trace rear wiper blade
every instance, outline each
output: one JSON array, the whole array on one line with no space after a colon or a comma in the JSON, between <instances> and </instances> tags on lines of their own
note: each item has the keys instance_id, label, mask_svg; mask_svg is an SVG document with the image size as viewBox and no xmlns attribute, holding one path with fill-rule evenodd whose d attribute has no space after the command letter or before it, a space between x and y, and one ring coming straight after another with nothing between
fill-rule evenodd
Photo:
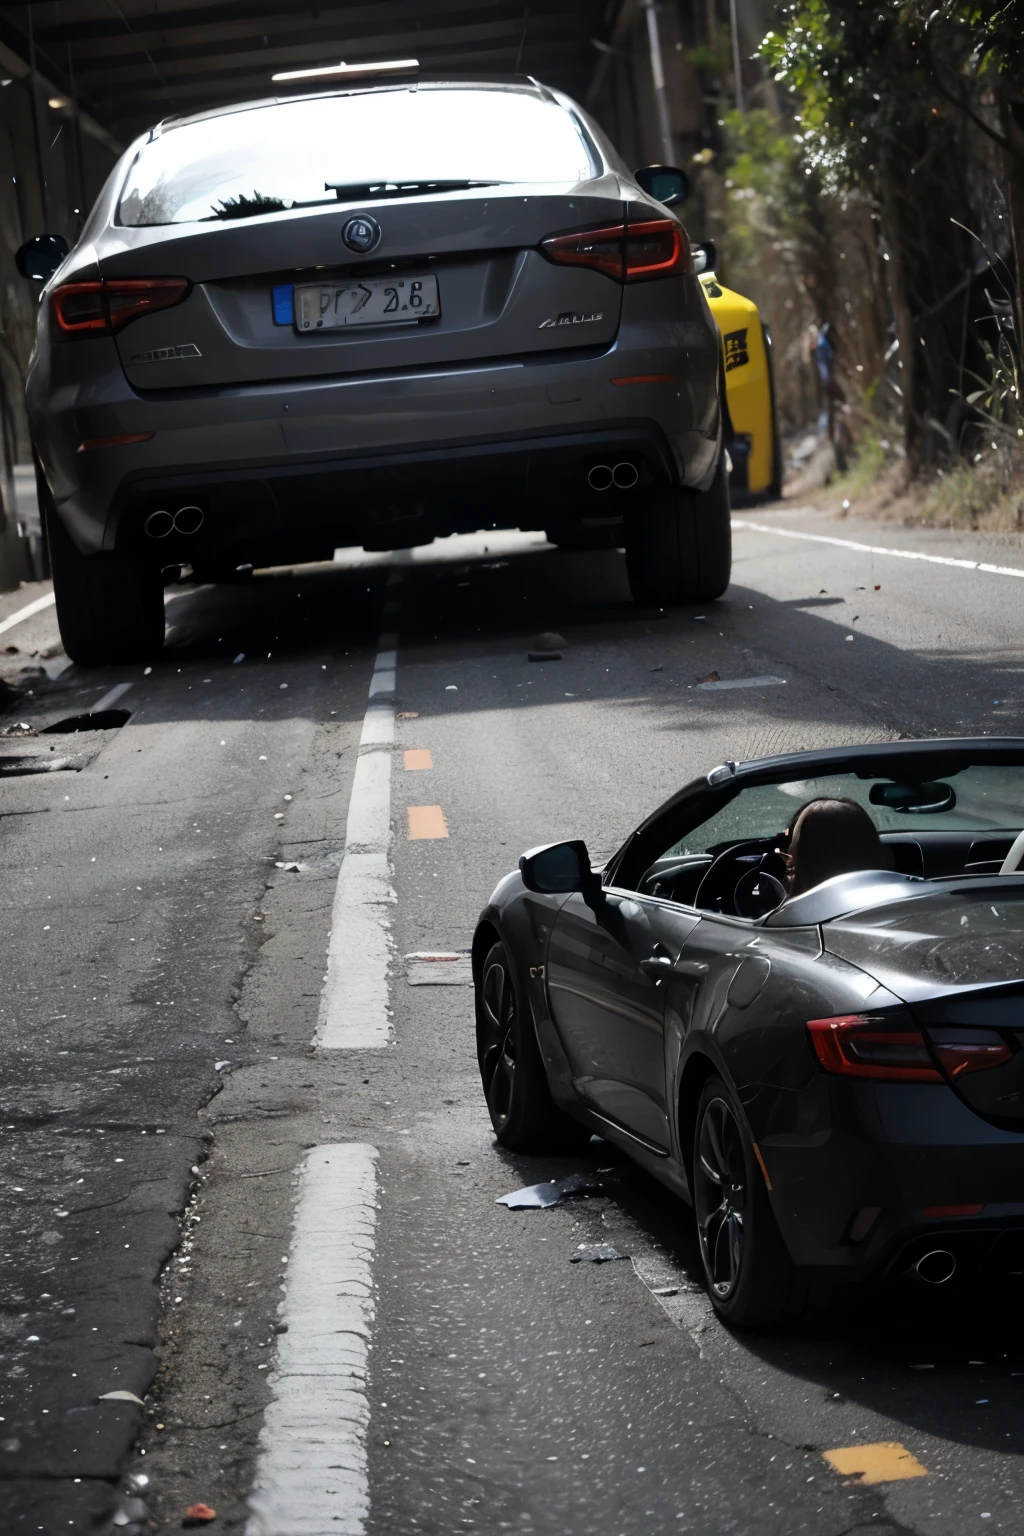
<instances>
[{"instance_id":1,"label":"rear wiper blade","mask_svg":"<svg viewBox=\"0 0 1024 1536\"><path fill-rule=\"evenodd\" d=\"M358 183L325 183L325 190L334 191L338 200L362 200L411 196L500 185L505 183L495 180L480 180L459 179L426 181Z\"/></svg>"}]
</instances>

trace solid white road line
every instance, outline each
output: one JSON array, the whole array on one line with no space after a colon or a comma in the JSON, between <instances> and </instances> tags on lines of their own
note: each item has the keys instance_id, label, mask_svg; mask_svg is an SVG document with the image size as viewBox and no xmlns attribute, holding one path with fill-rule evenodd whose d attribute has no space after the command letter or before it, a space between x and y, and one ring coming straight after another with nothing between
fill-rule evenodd
<instances>
[{"instance_id":1,"label":"solid white road line","mask_svg":"<svg viewBox=\"0 0 1024 1536\"><path fill-rule=\"evenodd\" d=\"M986 562L928 554L919 551L905 550L884 546L876 546L845 539L777 527L747 520L733 518L732 527L770 534L775 536L825 544L860 552L928 563L967 570L972 570L1009 577L1024 578L1024 569L998 565Z\"/></svg>"},{"instance_id":2,"label":"solid white road line","mask_svg":"<svg viewBox=\"0 0 1024 1536\"><path fill-rule=\"evenodd\" d=\"M125 682L113 687L92 706L89 713L96 714L109 709L131 689L133 683Z\"/></svg>"},{"instance_id":3,"label":"solid white road line","mask_svg":"<svg viewBox=\"0 0 1024 1536\"><path fill-rule=\"evenodd\" d=\"M327 971L314 1044L325 1050L379 1048L388 1045L390 1032L388 973L390 958L389 910L396 900L391 881L388 859L391 830L391 774L394 739L394 693L396 684L397 636L382 634L371 682L348 812L345 851L334 899Z\"/></svg>"},{"instance_id":4,"label":"solid white road line","mask_svg":"<svg viewBox=\"0 0 1024 1536\"><path fill-rule=\"evenodd\" d=\"M368 1514L369 1494L365 1440L370 1415L365 1386L369 1340L374 1311L371 1272L376 1210L376 1148L352 1142L324 1146L308 1151L300 1175L300 1194L280 1320L288 1329L278 1339L276 1362L270 1384L273 1396L264 1416L246 1536L362 1536Z\"/></svg>"},{"instance_id":5,"label":"solid white road line","mask_svg":"<svg viewBox=\"0 0 1024 1536\"><path fill-rule=\"evenodd\" d=\"M55 598L52 592L31 602L7 617L0 621L0 634L54 605Z\"/></svg>"}]
</instances>

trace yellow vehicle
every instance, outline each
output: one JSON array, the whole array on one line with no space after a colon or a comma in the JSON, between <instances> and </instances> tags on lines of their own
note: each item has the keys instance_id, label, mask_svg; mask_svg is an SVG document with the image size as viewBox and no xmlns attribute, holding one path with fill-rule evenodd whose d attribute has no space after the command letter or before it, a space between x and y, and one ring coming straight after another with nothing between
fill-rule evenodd
<instances>
[{"instance_id":1,"label":"yellow vehicle","mask_svg":"<svg viewBox=\"0 0 1024 1536\"><path fill-rule=\"evenodd\" d=\"M782 461L775 404L770 337L755 303L723 285L711 269L701 273L701 283L722 337L725 386L728 415L726 426L728 448L733 467L730 482L732 493L767 499L781 495ZM714 262L714 247L708 242L695 248L695 255L703 249Z\"/></svg>"}]
</instances>

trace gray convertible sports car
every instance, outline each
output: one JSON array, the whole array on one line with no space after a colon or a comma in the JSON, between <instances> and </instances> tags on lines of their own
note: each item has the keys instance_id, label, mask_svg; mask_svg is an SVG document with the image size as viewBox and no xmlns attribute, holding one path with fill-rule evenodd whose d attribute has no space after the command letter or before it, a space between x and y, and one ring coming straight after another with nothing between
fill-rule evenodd
<instances>
[{"instance_id":1,"label":"gray convertible sports car","mask_svg":"<svg viewBox=\"0 0 1024 1536\"><path fill-rule=\"evenodd\" d=\"M632 588L640 601L712 600L727 587L730 567L729 506L722 441L719 341L685 232L671 208L687 195L685 174L660 166L631 173L597 127L573 101L527 78L461 83L420 78L246 104L162 123L131 146L112 174L72 252L55 236L39 236L18 252L22 274L45 284L27 395L62 638L78 662L144 657L163 643L162 574L186 563L204 580L256 564L326 558L341 544L388 551L450 533L493 527L540 527L566 546L625 543Z\"/></svg>"},{"instance_id":2,"label":"gray convertible sports car","mask_svg":"<svg viewBox=\"0 0 1024 1536\"><path fill-rule=\"evenodd\" d=\"M498 1142L516 1151L581 1151L593 1130L616 1144L694 1206L709 1295L724 1320L746 1326L794 1321L816 1308L825 1292L846 1293L891 1274L938 1286L980 1273L1019 1288L1024 1266L1024 740L893 742L722 765L686 787L646 820L599 873L579 841L533 849L499 885L481 917L473 945L479 1065Z\"/></svg>"}]
</instances>

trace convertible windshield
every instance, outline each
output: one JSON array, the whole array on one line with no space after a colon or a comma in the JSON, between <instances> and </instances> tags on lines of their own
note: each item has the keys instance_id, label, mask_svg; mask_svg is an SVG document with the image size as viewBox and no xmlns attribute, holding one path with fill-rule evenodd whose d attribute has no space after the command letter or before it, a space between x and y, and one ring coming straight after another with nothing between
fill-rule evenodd
<instances>
[{"instance_id":1,"label":"convertible windshield","mask_svg":"<svg viewBox=\"0 0 1024 1536\"><path fill-rule=\"evenodd\" d=\"M880 832L940 831L989 833L998 831L1017 832L1024 826L1024 768L1001 765L971 765L934 783L897 785L892 779L864 778L849 773L746 788L715 815L691 831L670 851L674 853L705 853L737 841L772 837L789 827L801 805L818 798L846 798L862 805Z\"/></svg>"},{"instance_id":2,"label":"convertible windshield","mask_svg":"<svg viewBox=\"0 0 1024 1536\"><path fill-rule=\"evenodd\" d=\"M535 92L508 88L422 86L384 89L281 102L228 113L166 129L142 150L128 173L117 215L122 226L149 226L270 214L301 206L328 203L348 195L360 201L382 187L449 190L503 182L577 183L598 174L581 128L571 113Z\"/></svg>"}]
</instances>

